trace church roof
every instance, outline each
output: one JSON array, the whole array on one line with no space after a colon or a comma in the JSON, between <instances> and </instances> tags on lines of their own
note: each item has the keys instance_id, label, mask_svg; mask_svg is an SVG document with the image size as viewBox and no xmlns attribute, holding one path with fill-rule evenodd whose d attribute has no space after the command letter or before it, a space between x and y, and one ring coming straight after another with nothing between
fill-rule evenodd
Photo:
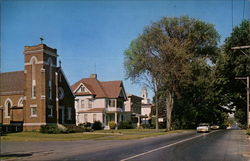
<instances>
[{"instance_id":1,"label":"church roof","mask_svg":"<svg viewBox=\"0 0 250 161\"><path fill-rule=\"evenodd\" d=\"M24 92L24 84L25 86L24 77L24 71L14 71L16 72L12 72L0 73L0 93L1 95L6 94L19 94Z\"/></svg>"}]
</instances>

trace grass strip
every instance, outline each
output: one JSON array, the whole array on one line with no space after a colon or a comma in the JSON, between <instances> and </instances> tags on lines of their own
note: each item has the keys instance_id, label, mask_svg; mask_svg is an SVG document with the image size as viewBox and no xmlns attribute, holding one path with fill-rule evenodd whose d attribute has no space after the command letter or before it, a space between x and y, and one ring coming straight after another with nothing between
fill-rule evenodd
<instances>
[{"instance_id":1,"label":"grass strip","mask_svg":"<svg viewBox=\"0 0 250 161\"><path fill-rule=\"evenodd\" d=\"M191 130L178 130L166 132L163 130L159 130L159 132L157 132L153 129L122 129L120 130L102 130L96 131L92 133L79 133L59 134L47 134L36 132L29 132L11 133L1 137L1 141L20 141L24 142L33 141L64 141L85 140L124 140L139 139L147 137L152 137L156 136L169 134L173 133L177 133L189 131Z\"/></svg>"}]
</instances>

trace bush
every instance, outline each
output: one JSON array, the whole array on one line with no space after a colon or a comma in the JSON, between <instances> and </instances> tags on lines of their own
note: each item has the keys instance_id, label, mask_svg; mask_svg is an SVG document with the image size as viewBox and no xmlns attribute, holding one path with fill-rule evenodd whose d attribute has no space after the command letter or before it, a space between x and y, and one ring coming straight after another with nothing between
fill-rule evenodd
<instances>
[{"instance_id":1,"label":"bush","mask_svg":"<svg viewBox=\"0 0 250 161\"><path fill-rule=\"evenodd\" d=\"M247 135L250 135L250 128L248 128L247 131Z\"/></svg>"},{"instance_id":2,"label":"bush","mask_svg":"<svg viewBox=\"0 0 250 161\"><path fill-rule=\"evenodd\" d=\"M116 123L114 121L110 121L109 124L110 129L115 129L116 127Z\"/></svg>"},{"instance_id":3,"label":"bush","mask_svg":"<svg viewBox=\"0 0 250 161\"><path fill-rule=\"evenodd\" d=\"M132 122L124 121L123 123L123 121L119 123L118 128L121 129L132 129L133 127Z\"/></svg>"},{"instance_id":4,"label":"bush","mask_svg":"<svg viewBox=\"0 0 250 161\"><path fill-rule=\"evenodd\" d=\"M141 124L141 127L144 129L150 129L151 128L150 124Z\"/></svg>"},{"instance_id":5,"label":"bush","mask_svg":"<svg viewBox=\"0 0 250 161\"><path fill-rule=\"evenodd\" d=\"M82 123L77 126L86 127L84 128L88 127L91 127L91 123L89 122L85 122L87 123Z\"/></svg>"},{"instance_id":6,"label":"bush","mask_svg":"<svg viewBox=\"0 0 250 161\"><path fill-rule=\"evenodd\" d=\"M66 130L59 129L57 125L41 125L40 132L42 133L57 134L62 133Z\"/></svg>"},{"instance_id":7,"label":"bush","mask_svg":"<svg viewBox=\"0 0 250 161\"><path fill-rule=\"evenodd\" d=\"M155 129L155 125L153 124L141 124L141 127L144 129Z\"/></svg>"},{"instance_id":8,"label":"bush","mask_svg":"<svg viewBox=\"0 0 250 161\"><path fill-rule=\"evenodd\" d=\"M102 130L103 129L102 124L100 121L95 121L92 126L92 129L95 130Z\"/></svg>"}]
</instances>

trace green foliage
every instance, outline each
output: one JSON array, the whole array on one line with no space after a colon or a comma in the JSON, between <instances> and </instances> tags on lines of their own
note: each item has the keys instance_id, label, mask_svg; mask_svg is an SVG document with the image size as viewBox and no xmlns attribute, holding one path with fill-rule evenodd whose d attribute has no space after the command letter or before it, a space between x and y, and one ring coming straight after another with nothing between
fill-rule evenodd
<instances>
[{"instance_id":1,"label":"green foliage","mask_svg":"<svg viewBox=\"0 0 250 161\"><path fill-rule=\"evenodd\" d=\"M119 122L118 129L133 129L133 127L132 122L126 121L121 121L123 122Z\"/></svg>"},{"instance_id":2,"label":"green foliage","mask_svg":"<svg viewBox=\"0 0 250 161\"><path fill-rule=\"evenodd\" d=\"M92 126L90 122L84 122L86 123L82 123L77 126L86 127L91 127Z\"/></svg>"},{"instance_id":3,"label":"green foliage","mask_svg":"<svg viewBox=\"0 0 250 161\"><path fill-rule=\"evenodd\" d=\"M102 130L103 128L102 123L99 121L95 121L92 126L92 129L95 130Z\"/></svg>"},{"instance_id":4,"label":"green foliage","mask_svg":"<svg viewBox=\"0 0 250 161\"><path fill-rule=\"evenodd\" d=\"M245 55L239 50L232 50L232 47L241 46L245 46L250 44L250 20L245 20L238 26L236 26L230 36L226 38L224 46L219 58L216 64L215 69L215 79L213 80L214 84L214 92L217 97L217 101L220 106L226 106L231 109L234 109L236 106L236 111L235 115L236 119L240 124L241 128L246 126L246 113L245 115L246 107L246 80L236 80L235 77L244 77L249 76L250 70L250 61L249 57ZM250 54L250 49L242 49L246 54Z\"/></svg>"},{"instance_id":5,"label":"green foliage","mask_svg":"<svg viewBox=\"0 0 250 161\"><path fill-rule=\"evenodd\" d=\"M68 133L69 132L65 129L60 128L56 125L41 125L40 131L41 133L56 134L64 133Z\"/></svg>"},{"instance_id":6,"label":"green foliage","mask_svg":"<svg viewBox=\"0 0 250 161\"><path fill-rule=\"evenodd\" d=\"M246 110L242 109L238 109L235 113L234 118L235 116L236 121L238 122L240 127L242 128L246 128L247 124L246 126L247 122L247 118L246 120L247 117Z\"/></svg>"},{"instance_id":7,"label":"green foliage","mask_svg":"<svg viewBox=\"0 0 250 161\"><path fill-rule=\"evenodd\" d=\"M114 121L110 121L109 124L110 129L115 129L116 127L116 123Z\"/></svg>"},{"instance_id":8,"label":"green foliage","mask_svg":"<svg viewBox=\"0 0 250 161\"><path fill-rule=\"evenodd\" d=\"M219 39L219 36L213 25L194 19L187 17L172 18L168 17L164 17L160 21L156 22L145 28L143 33L138 38L131 42L130 47L125 52L125 66L127 78L129 78L135 82L145 83L149 87L155 91L155 100L160 100L155 103L157 110L159 105L161 111L165 111L165 117L167 117L167 128L170 129L171 119L171 114L174 106L177 104L182 105L176 110L183 111L184 105L189 104L192 112L183 120L189 120L188 118L194 114L198 116L195 111L198 107L192 101L187 94L194 91L199 93L193 94L192 98L195 99L195 95L204 92L208 89L205 85L208 82L203 79L207 77L201 74L207 71L209 76L211 68L207 63L207 59L214 63L217 59L218 52L217 43ZM183 118L179 115L178 120L175 120L175 125L178 126ZM173 103L180 98L183 93L186 97L180 100L182 103ZM195 90L196 86L204 88L201 90ZM202 99L194 101L200 103L205 99L200 97ZM192 120L192 127L195 123ZM203 105L207 108L208 108L208 105Z\"/></svg>"}]
</instances>

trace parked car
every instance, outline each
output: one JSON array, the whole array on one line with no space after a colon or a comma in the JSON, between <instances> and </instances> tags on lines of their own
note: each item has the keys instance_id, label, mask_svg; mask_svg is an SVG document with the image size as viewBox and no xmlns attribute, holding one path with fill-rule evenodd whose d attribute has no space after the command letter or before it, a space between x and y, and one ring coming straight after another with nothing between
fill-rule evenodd
<instances>
[{"instance_id":1,"label":"parked car","mask_svg":"<svg viewBox=\"0 0 250 161\"><path fill-rule=\"evenodd\" d=\"M208 123L200 123L197 128L197 132L210 132L210 127Z\"/></svg>"},{"instance_id":2,"label":"parked car","mask_svg":"<svg viewBox=\"0 0 250 161\"><path fill-rule=\"evenodd\" d=\"M213 125L209 127L213 130L218 130L220 127L217 125Z\"/></svg>"}]
</instances>

